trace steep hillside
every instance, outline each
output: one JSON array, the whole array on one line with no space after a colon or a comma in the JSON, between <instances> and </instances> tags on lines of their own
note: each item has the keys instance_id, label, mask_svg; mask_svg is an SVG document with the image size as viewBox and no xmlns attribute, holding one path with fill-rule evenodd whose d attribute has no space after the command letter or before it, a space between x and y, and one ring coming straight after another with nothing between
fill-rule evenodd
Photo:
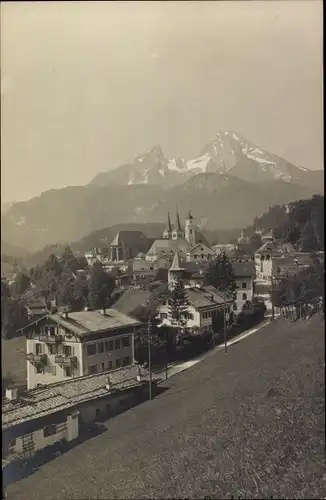
<instances>
[{"instance_id":1,"label":"steep hillside","mask_svg":"<svg viewBox=\"0 0 326 500\"><path fill-rule=\"evenodd\" d=\"M118 222L124 222L131 221L146 209L150 209L162 192L162 187L136 185L134 186L122 186L118 189L109 186L103 187L86 186L82 187L69 187L62 189L48 191L36 198L13 205L2 218L2 235L5 240L13 244L35 251L42 248L46 245L76 240L90 233L91 231L112 225Z\"/></svg>"},{"instance_id":2,"label":"steep hillside","mask_svg":"<svg viewBox=\"0 0 326 500\"><path fill-rule=\"evenodd\" d=\"M251 222L257 214L265 213L271 205L287 203L302 198L308 197L312 194L309 189L279 180L263 183L249 183L236 177L209 173L196 175L181 186L177 186L164 194L151 209L141 213L138 220L145 220L149 222L161 220L170 208L178 205L182 217L191 209L199 225L206 229L230 229L242 227Z\"/></svg>"}]
</instances>

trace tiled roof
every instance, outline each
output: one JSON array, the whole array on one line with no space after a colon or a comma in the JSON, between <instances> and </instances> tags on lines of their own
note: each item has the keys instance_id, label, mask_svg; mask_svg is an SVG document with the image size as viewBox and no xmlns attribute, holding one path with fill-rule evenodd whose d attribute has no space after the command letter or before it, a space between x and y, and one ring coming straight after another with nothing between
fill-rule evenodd
<instances>
[{"instance_id":1,"label":"tiled roof","mask_svg":"<svg viewBox=\"0 0 326 500\"><path fill-rule=\"evenodd\" d=\"M148 380L149 376L148 372L136 365L98 374L79 377L40 388L28 392L24 398L20 398L12 401L4 398L2 402L2 429L7 429L16 425L70 408L80 403L103 397L111 392L105 387L108 383L108 376L113 388L111 389L120 391L132 388L141 384L137 380L137 376L140 372L144 381Z\"/></svg>"},{"instance_id":2,"label":"tiled roof","mask_svg":"<svg viewBox=\"0 0 326 500\"><path fill-rule=\"evenodd\" d=\"M252 261L248 262L233 262L232 264L235 277L253 277L253 279L256 275L256 272L255 263Z\"/></svg>"},{"instance_id":3,"label":"tiled roof","mask_svg":"<svg viewBox=\"0 0 326 500\"><path fill-rule=\"evenodd\" d=\"M126 326L139 325L138 321L114 309L105 309L105 315L102 315L100 310L91 311L69 312L68 318L65 318L61 315L57 313L56 314L48 315L48 317L69 330L81 336L88 333L93 333L105 330L108 330Z\"/></svg>"},{"instance_id":4,"label":"tiled roof","mask_svg":"<svg viewBox=\"0 0 326 500\"><path fill-rule=\"evenodd\" d=\"M221 294L218 290L210 286L199 288L188 288L187 293L190 305L198 309L204 308L212 306L216 306L216 304L220 304L224 303L229 300Z\"/></svg>"},{"instance_id":5,"label":"tiled roof","mask_svg":"<svg viewBox=\"0 0 326 500\"><path fill-rule=\"evenodd\" d=\"M214 249L210 247L205 243L201 242L202 243L197 243L194 247L190 249L190 254L196 253L201 253L201 247L203 252L204 251L208 248L208 250L215 254L215 253Z\"/></svg>"},{"instance_id":6,"label":"tiled roof","mask_svg":"<svg viewBox=\"0 0 326 500\"><path fill-rule=\"evenodd\" d=\"M177 240L161 239L156 239L153 243L148 252L147 255L159 255L163 253L167 254L172 251L173 253L177 247L183 252L186 253L188 252L190 248L189 244L186 240L182 239Z\"/></svg>"}]
</instances>

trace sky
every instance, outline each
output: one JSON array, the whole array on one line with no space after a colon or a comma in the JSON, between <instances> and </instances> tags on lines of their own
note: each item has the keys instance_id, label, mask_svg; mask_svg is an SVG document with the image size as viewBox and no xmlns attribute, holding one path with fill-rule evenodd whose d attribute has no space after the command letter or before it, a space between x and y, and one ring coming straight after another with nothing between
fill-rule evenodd
<instances>
[{"instance_id":1,"label":"sky","mask_svg":"<svg viewBox=\"0 0 326 500\"><path fill-rule=\"evenodd\" d=\"M322 63L322 2L318 0L280 1L186 2L1 2L1 188L2 202L25 200L39 195L45 190L88 183L96 174L129 162L149 147L160 145L168 157L181 156L187 159L195 157L220 131L233 130L259 146L292 162L314 169L323 168Z\"/></svg>"}]
</instances>

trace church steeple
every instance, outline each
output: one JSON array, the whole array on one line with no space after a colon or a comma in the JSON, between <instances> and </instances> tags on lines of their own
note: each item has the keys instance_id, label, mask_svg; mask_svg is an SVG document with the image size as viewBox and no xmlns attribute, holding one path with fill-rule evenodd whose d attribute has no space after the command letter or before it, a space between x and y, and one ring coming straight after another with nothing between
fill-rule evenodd
<instances>
[{"instance_id":1,"label":"church steeple","mask_svg":"<svg viewBox=\"0 0 326 500\"><path fill-rule=\"evenodd\" d=\"M184 234L182 229L181 226L179 214L178 209L178 207L176 207L176 221L172 234L172 239L175 240L182 239L184 238Z\"/></svg>"},{"instance_id":2,"label":"church steeple","mask_svg":"<svg viewBox=\"0 0 326 500\"><path fill-rule=\"evenodd\" d=\"M168 211L168 220L167 225L163 233L163 238L166 239L171 239L172 237L172 226L170 217L170 213Z\"/></svg>"},{"instance_id":3,"label":"church steeple","mask_svg":"<svg viewBox=\"0 0 326 500\"><path fill-rule=\"evenodd\" d=\"M195 229L193 222L193 217L191 213L191 210L189 210L188 216L185 221L185 239L187 240L191 247L195 246L196 242L196 238Z\"/></svg>"},{"instance_id":4,"label":"church steeple","mask_svg":"<svg viewBox=\"0 0 326 500\"><path fill-rule=\"evenodd\" d=\"M180 220L179 215L178 208L177 206L176 219L176 228L178 231L182 231L181 228Z\"/></svg>"}]
</instances>

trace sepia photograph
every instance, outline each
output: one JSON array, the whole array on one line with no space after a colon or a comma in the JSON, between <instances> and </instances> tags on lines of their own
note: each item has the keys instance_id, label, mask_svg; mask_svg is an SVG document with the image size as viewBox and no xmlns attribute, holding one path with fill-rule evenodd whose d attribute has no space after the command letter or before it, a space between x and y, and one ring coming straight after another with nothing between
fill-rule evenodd
<instances>
[{"instance_id":1,"label":"sepia photograph","mask_svg":"<svg viewBox=\"0 0 326 500\"><path fill-rule=\"evenodd\" d=\"M323 63L323 4L322 0L146 1L1 1L1 354L2 382L2 498L13 500L208 499L317 499L326 497L325 448L325 357Z\"/></svg>"}]
</instances>

